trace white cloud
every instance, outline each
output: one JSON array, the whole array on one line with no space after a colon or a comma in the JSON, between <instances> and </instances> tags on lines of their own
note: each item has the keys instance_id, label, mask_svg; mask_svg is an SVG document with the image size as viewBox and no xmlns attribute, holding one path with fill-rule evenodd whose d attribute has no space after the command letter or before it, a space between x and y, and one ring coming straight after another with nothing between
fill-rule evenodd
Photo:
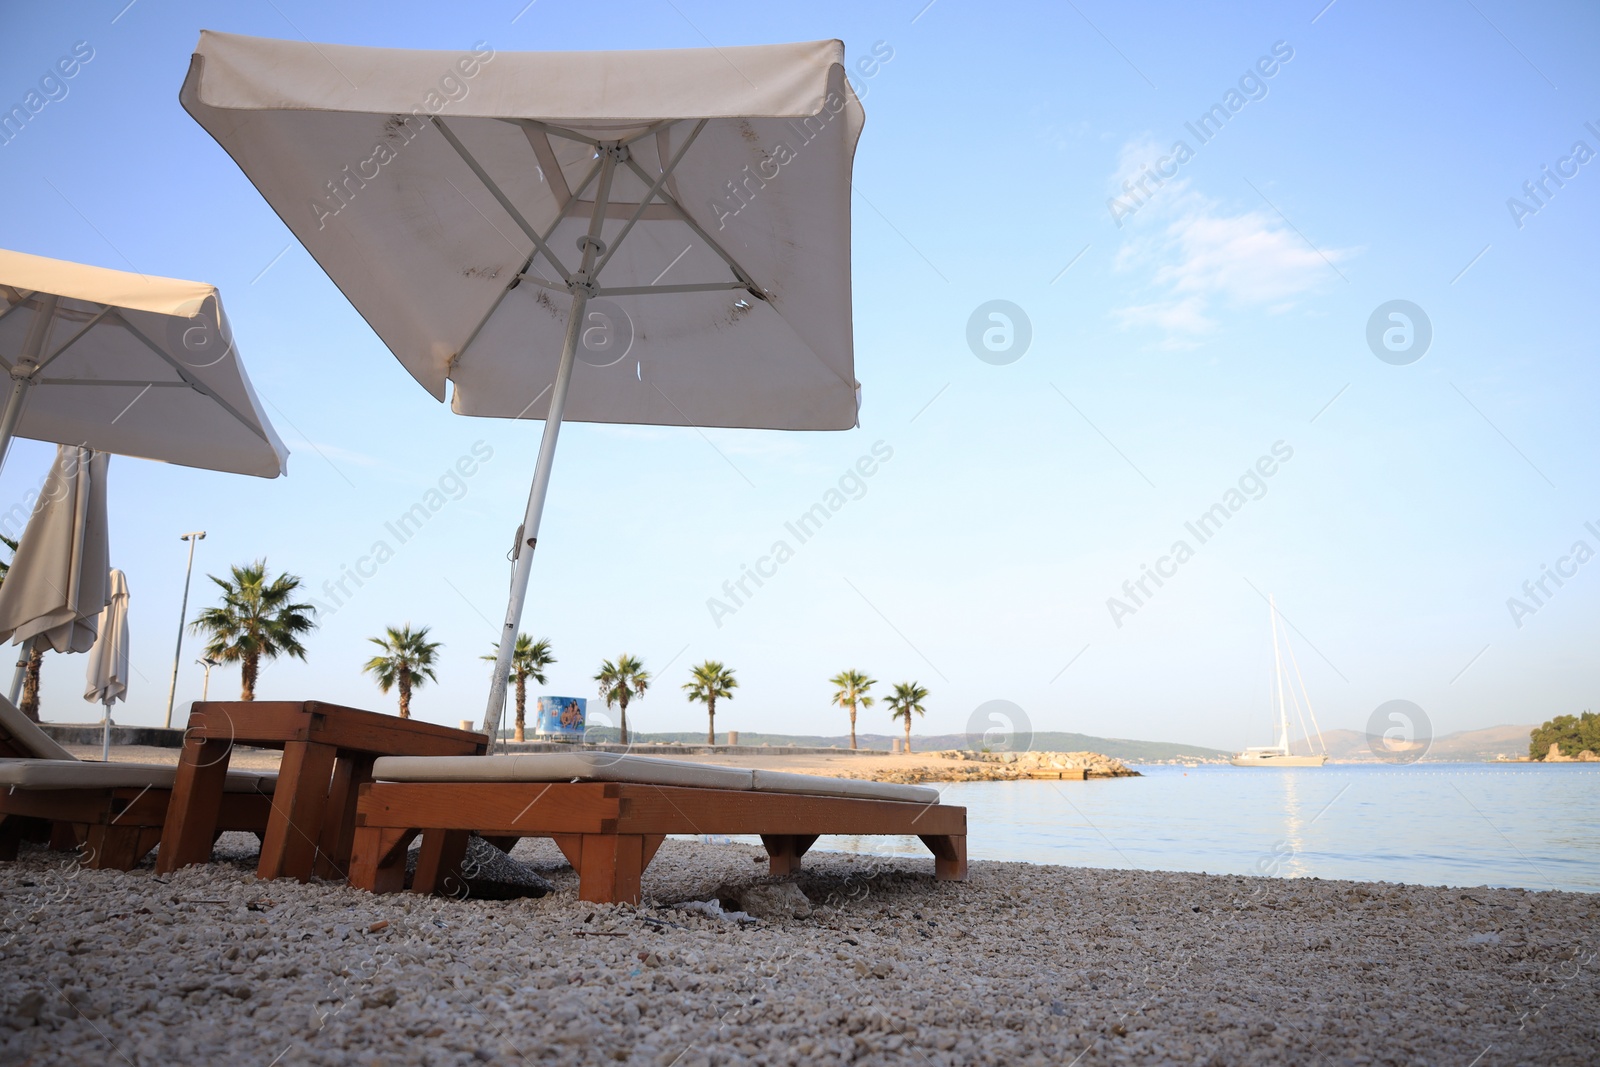
<instances>
[{"instance_id":1,"label":"white cloud","mask_svg":"<svg viewBox=\"0 0 1600 1067\"><path fill-rule=\"evenodd\" d=\"M1187 178L1174 178L1153 191L1124 222L1129 236L1114 260L1116 270L1144 275L1144 300L1113 309L1113 315L1124 328L1152 327L1168 334L1158 348L1192 348L1220 326L1218 315L1228 308L1282 314L1293 309L1298 298L1338 280L1337 264L1352 257L1357 249L1315 248L1270 207L1229 213L1221 202L1193 190ZM1111 184L1114 195L1126 197L1124 190L1162 150L1147 138L1124 143Z\"/></svg>"}]
</instances>

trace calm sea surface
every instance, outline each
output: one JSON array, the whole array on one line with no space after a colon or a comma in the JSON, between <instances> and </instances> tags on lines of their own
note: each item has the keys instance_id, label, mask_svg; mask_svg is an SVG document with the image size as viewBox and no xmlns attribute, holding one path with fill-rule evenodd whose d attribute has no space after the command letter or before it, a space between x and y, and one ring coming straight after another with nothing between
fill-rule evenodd
<instances>
[{"instance_id":1,"label":"calm sea surface","mask_svg":"<svg viewBox=\"0 0 1600 1067\"><path fill-rule=\"evenodd\" d=\"M1069 782L1042 781L955 783L943 787L943 801L968 807L969 858L1078 866L1400 882L1418 884L1600 891L1600 764L1440 764L1405 766L1329 765L1319 769L1141 766L1142 778ZM916 840L828 837L817 842L820 849L927 855Z\"/></svg>"}]
</instances>

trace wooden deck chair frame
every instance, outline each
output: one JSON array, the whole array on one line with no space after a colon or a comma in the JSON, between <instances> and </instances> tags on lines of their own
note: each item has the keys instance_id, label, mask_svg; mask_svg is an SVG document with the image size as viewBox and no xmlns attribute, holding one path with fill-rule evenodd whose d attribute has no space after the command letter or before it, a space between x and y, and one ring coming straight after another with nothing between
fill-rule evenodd
<instances>
[{"instance_id":1,"label":"wooden deck chair frame","mask_svg":"<svg viewBox=\"0 0 1600 1067\"><path fill-rule=\"evenodd\" d=\"M92 869L131 870L159 843L172 790L151 785L114 787L94 786L54 788L0 788L0 861L16 860L22 841L47 843L57 851L81 851L83 865ZM0 696L0 758L55 763L81 763ZM272 796L266 792L225 792L218 814L217 833L232 830L263 833L271 810Z\"/></svg>"},{"instance_id":2,"label":"wooden deck chair frame","mask_svg":"<svg viewBox=\"0 0 1600 1067\"><path fill-rule=\"evenodd\" d=\"M521 837L551 837L579 874L579 899L598 903L640 903L642 875L667 834L736 834L761 836L774 876L798 872L804 855L820 835L917 835L934 855L936 879L962 881L966 876L966 808L933 803L617 782L379 782L361 787L350 876L351 885L379 894L403 890L408 846L420 834L423 840L411 891L419 893L451 892L462 883L460 866L473 831L506 849Z\"/></svg>"}]
</instances>

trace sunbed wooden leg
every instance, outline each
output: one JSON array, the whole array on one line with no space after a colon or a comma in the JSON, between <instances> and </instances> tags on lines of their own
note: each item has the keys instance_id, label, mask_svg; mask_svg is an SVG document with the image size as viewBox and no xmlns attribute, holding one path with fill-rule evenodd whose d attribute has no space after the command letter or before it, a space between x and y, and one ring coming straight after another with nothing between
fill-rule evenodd
<instances>
[{"instance_id":1,"label":"sunbed wooden leg","mask_svg":"<svg viewBox=\"0 0 1600 1067\"><path fill-rule=\"evenodd\" d=\"M15 861L18 857L20 844L24 836L24 824L28 821L24 816L7 815L0 817L0 861Z\"/></svg>"},{"instance_id":2,"label":"sunbed wooden leg","mask_svg":"<svg viewBox=\"0 0 1600 1067\"><path fill-rule=\"evenodd\" d=\"M652 835L644 835L643 852L641 868L641 874L647 868L667 836L663 834L654 834Z\"/></svg>"},{"instance_id":3,"label":"sunbed wooden leg","mask_svg":"<svg viewBox=\"0 0 1600 1067\"><path fill-rule=\"evenodd\" d=\"M935 856L935 867L936 879L942 881L965 881L967 877L967 862L966 835L928 835L919 837Z\"/></svg>"},{"instance_id":4,"label":"sunbed wooden leg","mask_svg":"<svg viewBox=\"0 0 1600 1067\"><path fill-rule=\"evenodd\" d=\"M413 878L411 892L422 894L446 893L459 896L465 894L465 883L461 867L468 843L469 832L464 830L430 830L423 833L417 866Z\"/></svg>"},{"instance_id":5,"label":"sunbed wooden leg","mask_svg":"<svg viewBox=\"0 0 1600 1067\"><path fill-rule=\"evenodd\" d=\"M90 826L87 838L88 867L92 869L131 870L145 854L140 850L141 828L137 826L121 826L98 823Z\"/></svg>"},{"instance_id":6,"label":"sunbed wooden leg","mask_svg":"<svg viewBox=\"0 0 1600 1067\"><path fill-rule=\"evenodd\" d=\"M576 865L580 878L579 899L597 903L626 903L638 905L641 898L641 878L645 861L645 835L629 834L586 834L581 836L581 854ZM563 850L571 860L571 853L563 846Z\"/></svg>"},{"instance_id":7,"label":"sunbed wooden leg","mask_svg":"<svg viewBox=\"0 0 1600 1067\"><path fill-rule=\"evenodd\" d=\"M158 873L169 873L187 865L208 862L215 835L218 810L217 798L222 796L231 753L230 740L192 737L185 742L168 807L156 869Z\"/></svg>"},{"instance_id":8,"label":"sunbed wooden leg","mask_svg":"<svg viewBox=\"0 0 1600 1067\"><path fill-rule=\"evenodd\" d=\"M81 824L65 822L55 822L50 825L48 835L49 847L52 851L63 852L72 852L77 850L84 842L88 828L87 824Z\"/></svg>"},{"instance_id":9,"label":"sunbed wooden leg","mask_svg":"<svg viewBox=\"0 0 1600 1067\"><path fill-rule=\"evenodd\" d=\"M371 780L371 772L375 757L339 757L334 765L314 870L320 878L345 879L350 859L356 810L361 785Z\"/></svg>"},{"instance_id":10,"label":"sunbed wooden leg","mask_svg":"<svg viewBox=\"0 0 1600 1067\"><path fill-rule=\"evenodd\" d=\"M764 835L760 836L770 858L769 873L774 876L783 876L798 872L802 865L802 858L817 839L816 835Z\"/></svg>"},{"instance_id":11,"label":"sunbed wooden leg","mask_svg":"<svg viewBox=\"0 0 1600 1067\"><path fill-rule=\"evenodd\" d=\"M330 745L308 742L286 743L273 799L273 811L268 823L256 875L264 879L291 877L304 883L310 877L328 799L328 791L337 749Z\"/></svg>"},{"instance_id":12,"label":"sunbed wooden leg","mask_svg":"<svg viewBox=\"0 0 1600 1067\"><path fill-rule=\"evenodd\" d=\"M404 890L405 865L408 846L417 834L418 830L359 826L355 829L349 873L349 885L378 894L394 893Z\"/></svg>"}]
</instances>

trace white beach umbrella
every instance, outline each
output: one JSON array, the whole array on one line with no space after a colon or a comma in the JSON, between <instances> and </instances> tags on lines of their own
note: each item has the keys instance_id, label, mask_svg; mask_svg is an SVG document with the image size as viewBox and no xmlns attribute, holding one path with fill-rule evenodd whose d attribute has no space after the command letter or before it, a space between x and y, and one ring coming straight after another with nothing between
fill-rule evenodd
<instances>
[{"instance_id":1,"label":"white beach umbrella","mask_svg":"<svg viewBox=\"0 0 1600 1067\"><path fill-rule=\"evenodd\" d=\"M129 644L127 622L129 594L124 572L114 568L109 571L109 601L99 615L96 640L90 650L84 699L104 706L103 760L109 761L111 718L111 705L118 700L126 701L129 673Z\"/></svg>"},{"instance_id":2,"label":"white beach umbrella","mask_svg":"<svg viewBox=\"0 0 1600 1067\"><path fill-rule=\"evenodd\" d=\"M109 600L109 551L105 493L109 456L76 446L60 445L38 502L20 540L4 582L0 584L0 641L29 642L63 652L87 652L96 639L96 619Z\"/></svg>"},{"instance_id":3,"label":"white beach umbrella","mask_svg":"<svg viewBox=\"0 0 1600 1067\"><path fill-rule=\"evenodd\" d=\"M201 468L272 478L284 472L287 452L265 416L237 354L216 288L205 284L128 273L0 249L0 369L9 375L10 387L0 419L0 464L13 435Z\"/></svg>"},{"instance_id":4,"label":"white beach umbrella","mask_svg":"<svg viewBox=\"0 0 1600 1067\"><path fill-rule=\"evenodd\" d=\"M461 414L546 420L484 723L497 729L560 421L841 431L856 425L850 277L850 174L864 113L845 79L841 42L651 52L497 53L485 46L457 53L375 49L203 33L182 91L183 106L221 144L410 373L424 387Z\"/></svg>"}]
</instances>

